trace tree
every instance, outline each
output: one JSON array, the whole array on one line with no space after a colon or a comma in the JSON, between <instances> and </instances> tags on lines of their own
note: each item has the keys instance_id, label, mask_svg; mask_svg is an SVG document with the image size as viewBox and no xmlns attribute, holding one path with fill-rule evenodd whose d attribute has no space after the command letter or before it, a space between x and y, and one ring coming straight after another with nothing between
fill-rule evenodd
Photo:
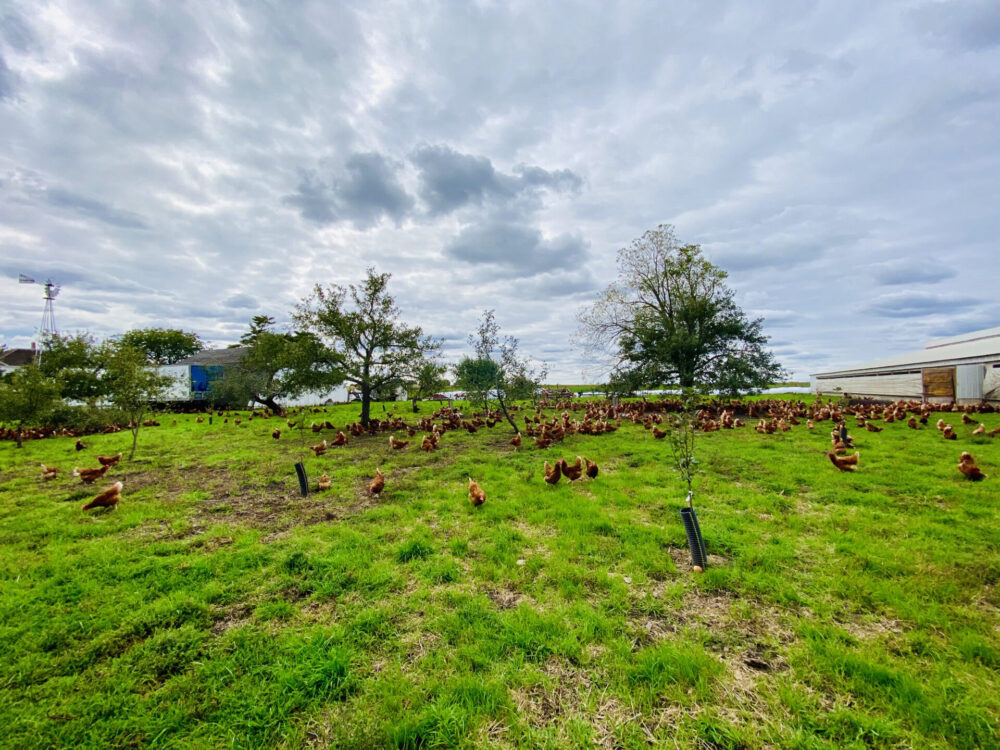
<instances>
[{"instance_id":1,"label":"tree","mask_svg":"<svg viewBox=\"0 0 1000 750\"><path fill-rule=\"evenodd\" d=\"M162 399L165 391L171 383L171 378L165 375L161 375L150 366L145 352L139 349L119 343L106 344L105 368L101 380L110 401L128 420L133 439L129 460L133 460L143 419L153 403Z\"/></svg>"},{"instance_id":2,"label":"tree","mask_svg":"<svg viewBox=\"0 0 1000 750\"><path fill-rule=\"evenodd\" d=\"M698 385L733 394L759 390L783 376L782 367L764 347L768 339L762 332L763 318L749 319L733 300L734 292L725 285L727 273L704 258L698 245L679 245L670 225L662 225L648 232L618 253L619 277L590 308L579 315L580 334L589 354L605 353L610 356L616 380L650 385L676 384L685 389Z\"/></svg>"},{"instance_id":3,"label":"tree","mask_svg":"<svg viewBox=\"0 0 1000 750\"><path fill-rule=\"evenodd\" d=\"M422 364L417 365L416 372L407 383L408 394L412 403L413 413L418 411L417 401L432 395L446 388L449 384L444 376L447 371L447 367L426 359Z\"/></svg>"},{"instance_id":4,"label":"tree","mask_svg":"<svg viewBox=\"0 0 1000 750\"><path fill-rule=\"evenodd\" d=\"M106 393L100 377L104 366L106 351L89 333L78 333L74 335L53 334L45 339L44 346L44 354L40 366L41 372L57 382L61 396L66 399L94 404Z\"/></svg>"},{"instance_id":5,"label":"tree","mask_svg":"<svg viewBox=\"0 0 1000 750\"><path fill-rule=\"evenodd\" d=\"M154 365L170 365L205 348L205 344L196 333L188 332L178 329L150 328L146 329L136 329L126 332L119 341L124 345L144 352L148 362Z\"/></svg>"},{"instance_id":6,"label":"tree","mask_svg":"<svg viewBox=\"0 0 1000 750\"><path fill-rule=\"evenodd\" d=\"M46 377L39 367L34 364L29 364L18 368L0 383L0 420L17 424L16 440L18 449L22 447L22 430L25 425L40 425L44 423L59 400L59 386L53 379Z\"/></svg>"},{"instance_id":7,"label":"tree","mask_svg":"<svg viewBox=\"0 0 1000 750\"><path fill-rule=\"evenodd\" d=\"M519 432L507 409L509 401L531 398L547 373L544 362L538 370L531 366L529 360L519 357L519 340L510 336L501 337L494 310L488 309L483 312L483 316L475 333L469 336L469 343L473 346L475 357L463 359L455 370L460 387L473 391L477 400L481 398L488 412L490 401L495 400L499 408L514 431Z\"/></svg>"},{"instance_id":8,"label":"tree","mask_svg":"<svg viewBox=\"0 0 1000 750\"><path fill-rule=\"evenodd\" d=\"M226 374L212 385L212 396L216 402L245 405L249 402L260 403L278 414L285 412L277 400L297 397L308 391L330 389L343 381L336 359L315 335L307 332L281 333L273 330L274 319L267 316L256 316L251 320L249 331L240 338L246 350L238 365L228 368Z\"/></svg>"},{"instance_id":9,"label":"tree","mask_svg":"<svg viewBox=\"0 0 1000 750\"><path fill-rule=\"evenodd\" d=\"M336 356L344 379L360 388L362 401L361 422L365 427L369 423L372 394L401 386L413 378L427 356L438 350L440 343L423 334L422 328L405 325L400 319L400 313L387 289L390 273L377 274L373 268L368 268L365 282L358 285L316 285L313 294L297 306L294 318L306 330L316 333Z\"/></svg>"}]
</instances>

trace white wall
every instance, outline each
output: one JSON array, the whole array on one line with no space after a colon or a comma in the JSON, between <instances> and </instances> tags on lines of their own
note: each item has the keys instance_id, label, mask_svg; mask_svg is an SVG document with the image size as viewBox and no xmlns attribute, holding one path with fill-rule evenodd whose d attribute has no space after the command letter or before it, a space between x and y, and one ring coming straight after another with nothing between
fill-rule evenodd
<instances>
[{"instance_id":1,"label":"white wall","mask_svg":"<svg viewBox=\"0 0 1000 750\"><path fill-rule=\"evenodd\" d=\"M813 378L814 391L823 395L850 395L866 397L921 399L923 395L923 384L921 372L910 374L867 375L825 378Z\"/></svg>"}]
</instances>

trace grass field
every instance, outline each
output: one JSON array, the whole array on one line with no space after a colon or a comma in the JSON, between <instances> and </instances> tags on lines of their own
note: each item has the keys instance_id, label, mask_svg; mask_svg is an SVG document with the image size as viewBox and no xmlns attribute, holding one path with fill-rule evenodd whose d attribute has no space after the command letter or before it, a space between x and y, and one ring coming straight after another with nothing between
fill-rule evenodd
<instances>
[{"instance_id":1,"label":"grass field","mask_svg":"<svg viewBox=\"0 0 1000 750\"><path fill-rule=\"evenodd\" d=\"M853 428L862 457L857 473L839 473L826 458L830 422L769 436L746 428L698 437L703 468L695 501L712 562L703 576L692 573L678 512L684 497L664 444L631 422L603 437L575 435L546 451L510 447L504 425L477 433L447 432L436 453L390 450L385 436L358 438L318 459L304 448L318 436L289 434L282 419L197 423L191 414L142 431L136 461L114 467L97 490L120 478L125 488L117 510L83 513L80 508L95 493L67 476L74 465L97 466L94 456L128 450L130 434L92 435L79 455L70 437L0 445L0 747L433 747L998 748L1000 641L1000 438L976 437L956 419L959 441L945 442L932 426L916 433L897 421L878 435ZM542 480L542 461L579 454L599 462L598 479L548 487ZM300 498L292 466L303 458L311 479L329 472L334 489ZM970 450L991 479L973 484L955 469L960 451ZM311 417L342 425L357 418L357 406L342 406ZM487 503L476 510L466 500L469 474L487 491ZM384 494L372 500L365 490L378 465L388 477ZM54 482L40 480L40 461L63 470ZM1000 414L982 417L988 428L1000 426Z\"/></svg>"}]
</instances>

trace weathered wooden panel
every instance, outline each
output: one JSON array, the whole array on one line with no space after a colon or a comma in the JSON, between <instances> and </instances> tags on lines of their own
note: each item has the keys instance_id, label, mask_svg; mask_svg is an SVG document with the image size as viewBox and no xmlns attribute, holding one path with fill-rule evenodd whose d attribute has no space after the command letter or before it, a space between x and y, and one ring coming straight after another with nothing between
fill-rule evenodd
<instances>
[{"instance_id":1,"label":"weathered wooden panel","mask_svg":"<svg viewBox=\"0 0 1000 750\"><path fill-rule=\"evenodd\" d=\"M920 372L822 378L815 379L815 390L824 395L847 395L867 397L919 399L923 397L923 386Z\"/></svg>"},{"instance_id":2,"label":"weathered wooden panel","mask_svg":"<svg viewBox=\"0 0 1000 750\"><path fill-rule=\"evenodd\" d=\"M981 364L973 364L971 365L957 365L955 374L956 380L955 388L956 398L960 403L972 402L976 403L983 400L984 392L985 366Z\"/></svg>"},{"instance_id":3,"label":"weathered wooden panel","mask_svg":"<svg viewBox=\"0 0 1000 750\"><path fill-rule=\"evenodd\" d=\"M925 397L932 398L955 398L955 368L950 366L945 368L928 368L923 370L923 392Z\"/></svg>"}]
</instances>

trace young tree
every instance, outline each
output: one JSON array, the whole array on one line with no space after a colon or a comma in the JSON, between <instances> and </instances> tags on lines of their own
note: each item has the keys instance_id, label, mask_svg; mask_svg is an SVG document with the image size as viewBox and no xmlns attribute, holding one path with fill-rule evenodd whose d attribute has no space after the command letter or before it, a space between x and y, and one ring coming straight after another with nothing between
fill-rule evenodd
<instances>
[{"instance_id":1,"label":"young tree","mask_svg":"<svg viewBox=\"0 0 1000 750\"><path fill-rule=\"evenodd\" d=\"M170 365L205 348L205 344L196 333L177 329L149 328L147 329L135 329L127 332L120 339L121 344L144 352L149 363L155 365Z\"/></svg>"},{"instance_id":2,"label":"young tree","mask_svg":"<svg viewBox=\"0 0 1000 750\"><path fill-rule=\"evenodd\" d=\"M476 332L469 336L469 343L473 346L475 357L466 359L458 365L463 375L467 373L474 377L465 379L465 387L473 387L477 396L482 398L488 412L490 400L495 400L504 416L514 431L519 432L507 409L509 401L531 398L547 373L544 362L537 371L531 366L529 360L519 357L519 341L512 336L501 337L494 310L485 310Z\"/></svg>"},{"instance_id":3,"label":"young tree","mask_svg":"<svg viewBox=\"0 0 1000 750\"><path fill-rule=\"evenodd\" d=\"M428 397L448 387L449 383L444 376L447 371L447 367L428 360L417 366L416 372L406 384L414 413L419 411L417 404L418 400Z\"/></svg>"},{"instance_id":4,"label":"young tree","mask_svg":"<svg viewBox=\"0 0 1000 750\"><path fill-rule=\"evenodd\" d=\"M149 364L145 352L119 343L106 345L105 367L101 380L110 401L128 420L133 439L129 460L134 458L139 434L144 416L150 411L152 403L162 399L165 391L171 383L171 378L157 373Z\"/></svg>"},{"instance_id":5,"label":"young tree","mask_svg":"<svg viewBox=\"0 0 1000 750\"><path fill-rule=\"evenodd\" d=\"M365 427L369 423L372 394L400 386L413 377L425 359L439 348L439 343L424 334L421 328L408 326L400 320L400 313L387 289L390 273L377 274L373 268L368 268L365 283L345 287L338 285L316 286L312 295L304 300L296 309L295 320L307 330L316 333L336 355L345 380L360 388L362 401L361 422Z\"/></svg>"},{"instance_id":6,"label":"young tree","mask_svg":"<svg viewBox=\"0 0 1000 750\"><path fill-rule=\"evenodd\" d=\"M22 431L24 426L39 425L43 424L59 400L59 386L53 379L49 378L33 363L18 368L0 383L0 421L16 423L16 437L17 447L22 448Z\"/></svg>"},{"instance_id":7,"label":"young tree","mask_svg":"<svg viewBox=\"0 0 1000 750\"><path fill-rule=\"evenodd\" d=\"M251 321L249 331L241 337L245 352L238 365L229 368L223 378L212 385L212 393L214 401L230 404L260 403L278 414L285 412L277 399L294 398L306 392L332 388L343 381L335 356L330 353L316 336L308 332L280 333L273 330L274 319L267 316L255 316Z\"/></svg>"},{"instance_id":8,"label":"young tree","mask_svg":"<svg viewBox=\"0 0 1000 750\"><path fill-rule=\"evenodd\" d=\"M619 277L590 308L579 315L580 334L589 354L609 353L619 380L628 372L631 381L654 385L675 383L686 389L699 385L733 394L759 390L784 375L772 353L763 348L768 339L762 332L763 318L749 319L733 300L733 291L725 285L726 272L706 260L697 245L679 246L670 225L660 225L618 252Z\"/></svg>"},{"instance_id":9,"label":"young tree","mask_svg":"<svg viewBox=\"0 0 1000 750\"><path fill-rule=\"evenodd\" d=\"M478 404L482 404L484 411L489 411L490 396L499 378L498 365L489 358L471 357L466 356L455 366L456 386L462 389L469 401Z\"/></svg>"}]
</instances>

